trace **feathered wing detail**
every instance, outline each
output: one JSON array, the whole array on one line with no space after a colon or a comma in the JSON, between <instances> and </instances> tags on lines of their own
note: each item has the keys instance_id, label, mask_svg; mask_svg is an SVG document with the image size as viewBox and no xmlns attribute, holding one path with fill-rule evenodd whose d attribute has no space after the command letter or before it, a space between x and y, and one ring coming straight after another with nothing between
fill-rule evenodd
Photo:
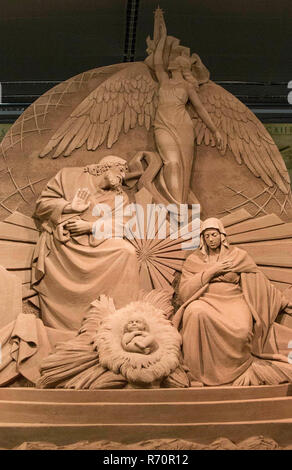
<instances>
[{"instance_id":1,"label":"feathered wing detail","mask_svg":"<svg viewBox=\"0 0 292 470\"><path fill-rule=\"evenodd\" d=\"M249 109L234 96L223 88L211 81L199 87L199 95L202 102L212 119L215 125L220 131L223 137L224 147L221 153L224 155L228 147L239 164L244 163L255 176L261 178L270 188L275 184L285 194L289 193L290 181L288 172L282 157L275 143L263 125ZM193 107L189 106L188 108L194 123L196 139L198 145L202 144L215 146L215 141L209 130L196 113Z\"/></svg>"},{"instance_id":2,"label":"feathered wing detail","mask_svg":"<svg viewBox=\"0 0 292 470\"><path fill-rule=\"evenodd\" d=\"M38 156L44 157L54 150L53 158L58 158L64 151L64 156L69 156L74 150L79 148L86 143L88 150L95 150L106 141L108 149L114 144L122 131L127 132L138 125L145 126L148 131L154 118L157 105L157 95L158 85L152 78L147 66L142 63L134 63L113 75L103 82L78 105L51 138L45 147Z\"/></svg>"},{"instance_id":3,"label":"feathered wing detail","mask_svg":"<svg viewBox=\"0 0 292 470\"><path fill-rule=\"evenodd\" d=\"M172 303L173 290L165 289L154 289L149 292L144 290L140 290L138 300L151 303L153 306L162 311L164 316L168 318L173 314L174 310Z\"/></svg>"},{"instance_id":4,"label":"feathered wing detail","mask_svg":"<svg viewBox=\"0 0 292 470\"><path fill-rule=\"evenodd\" d=\"M55 352L44 359L41 365L41 376L37 383L37 387L44 388L71 388L75 389L92 388L115 388L115 379L120 387L124 386L125 380L119 376L113 377L108 375L106 370L99 363L99 357L94 340L101 323L106 319L116 312L113 299L102 294L99 298L91 303L88 313L85 315L77 335L68 341L62 342L56 345Z\"/></svg>"},{"instance_id":5,"label":"feathered wing detail","mask_svg":"<svg viewBox=\"0 0 292 470\"><path fill-rule=\"evenodd\" d=\"M88 313L84 317L82 324L78 333L82 335L84 334L93 336L98 329L101 322L110 315L116 312L115 306L112 298L102 294L100 297L91 303Z\"/></svg>"}]
</instances>

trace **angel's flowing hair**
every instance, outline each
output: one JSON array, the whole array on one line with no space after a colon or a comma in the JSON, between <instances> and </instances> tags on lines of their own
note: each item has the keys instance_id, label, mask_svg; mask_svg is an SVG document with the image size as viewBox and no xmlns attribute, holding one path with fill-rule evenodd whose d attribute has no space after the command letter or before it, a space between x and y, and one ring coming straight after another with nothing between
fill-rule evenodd
<instances>
[{"instance_id":1,"label":"angel's flowing hair","mask_svg":"<svg viewBox=\"0 0 292 470\"><path fill-rule=\"evenodd\" d=\"M182 68L182 72L184 79L193 85L196 91L199 89L199 84L197 80L193 75L190 69Z\"/></svg>"},{"instance_id":2,"label":"angel's flowing hair","mask_svg":"<svg viewBox=\"0 0 292 470\"><path fill-rule=\"evenodd\" d=\"M173 70L180 70L182 73L184 79L188 82L192 84L197 91L199 87L199 83L193 75L191 71L191 62L189 57L183 56L177 56L169 65L168 70L172 71Z\"/></svg>"}]
</instances>

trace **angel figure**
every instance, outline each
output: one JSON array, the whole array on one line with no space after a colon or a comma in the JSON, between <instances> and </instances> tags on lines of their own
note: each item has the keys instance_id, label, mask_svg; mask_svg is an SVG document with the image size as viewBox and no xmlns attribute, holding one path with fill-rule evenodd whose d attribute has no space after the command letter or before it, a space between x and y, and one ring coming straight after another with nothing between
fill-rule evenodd
<instances>
[{"instance_id":1,"label":"angel figure","mask_svg":"<svg viewBox=\"0 0 292 470\"><path fill-rule=\"evenodd\" d=\"M66 105L61 117L54 116L54 127L38 139L38 148L33 144L31 158L51 156L57 158L62 155L67 157L76 152L76 158L82 154L82 158L92 160L92 153L105 147L127 147L130 171L138 180L138 188L146 187L156 202L200 202L204 217L227 210L230 205L230 193L225 188L234 183L234 191L241 193L242 187L246 187L244 207L254 215L258 214L257 210L266 213L288 214L292 206L289 175L281 155L265 127L249 109L228 91L211 81L209 72L197 54L190 54L189 48L182 46L179 40L167 34L162 12L157 8L155 15L153 40L147 39L149 56L142 62L120 64L99 70L95 70L71 79L40 98L36 105L47 106L48 117L44 116L44 127L54 109L48 106L62 91L60 105ZM34 108L29 108L7 134L1 145L3 151L11 153L12 137L25 132L33 134L30 123L35 121ZM98 80L85 97L73 91L79 82L88 83L92 77ZM259 204L251 202L257 192L262 198ZM131 132L134 137L122 142L122 135ZM73 96L79 99L77 107L74 100ZM151 143L153 136L156 149Z\"/></svg>"},{"instance_id":2,"label":"angel figure","mask_svg":"<svg viewBox=\"0 0 292 470\"><path fill-rule=\"evenodd\" d=\"M188 101L192 104L194 110L214 136L219 149L223 150L223 139L219 131L214 124L198 95L198 84L191 72L191 61L189 57L179 56L169 63L168 70L171 74L171 79L163 65L163 52L167 36L166 26L161 16L160 27L160 38L154 53L154 70L159 83L158 102L154 123L154 131L156 144L160 155L163 161L163 165L161 181L167 200L176 203L187 203L190 187L190 181L195 149L195 139L193 123L186 107ZM192 202L199 202L193 198Z\"/></svg>"}]
</instances>

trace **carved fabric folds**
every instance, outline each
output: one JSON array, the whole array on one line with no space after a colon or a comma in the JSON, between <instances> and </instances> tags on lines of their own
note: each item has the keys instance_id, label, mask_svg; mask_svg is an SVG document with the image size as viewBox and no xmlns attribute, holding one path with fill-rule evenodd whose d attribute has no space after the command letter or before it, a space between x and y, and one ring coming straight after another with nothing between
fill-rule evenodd
<instances>
[{"instance_id":1,"label":"carved fabric folds","mask_svg":"<svg viewBox=\"0 0 292 470\"><path fill-rule=\"evenodd\" d=\"M40 364L43 359L53 352L56 343L68 340L74 336L74 332L61 330L45 327L42 321L33 314L19 314L16 319L0 329L0 335L2 350L2 360L0 366L0 386L7 386L16 379L23 377L35 384L40 376Z\"/></svg>"},{"instance_id":2,"label":"carved fabric folds","mask_svg":"<svg viewBox=\"0 0 292 470\"><path fill-rule=\"evenodd\" d=\"M165 156L165 147L170 148L174 141L176 149L180 154L180 160L182 180L177 182L178 187L184 189L182 201L176 201L169 192L163 176L163 167L160 176L160 181L166 194L168 202L187 202L190 185L191 172L194 156L194 130L191 118L186 109L186 104L188 100L188 95L184 86L176 84L163 84L159 90L159 103L154 122L155 139L159 152L164 164L169 163Z\"/></svg>"},{"instance_id":3,"label":"carved fabric folds","mask_svg":"<svg viewBox=\"0 0 292 470\"><path fill-rule=\"evenodd\" d=\"M101 294L108 294L113 298L117 306L121 307L126 303L135 299L139 289L138 280L138 263L135 250L129 242L120 238L96 239L92 234L81 235L73 237L64 228L64 224L70 219L80 218L87 221L94 222L98 219L92 212L96 204L106 204L111 208L113 220L115 215L115 198L117 194L113 191L104 191L97 187L96 176L92 175L81 168L65 168L49 181L37 202L35 216L42 221L42 233L34 254L33 266L34 288L38 291L43 321L46 326L72 330L77 330L80 326L83 317L91 302ZM63 208L71 202L78 188L88 188L90 192L90 206L84 213L76 214L62 214ZM129 201L125 193L121 200L122 207Z\"/></svg>"},{"instance_id":4,"label":"carved fabric folds","mask_svg":"<svg viewBox=\"0 0 292 470\"><path fill-rule=\"evenodd\" d=\"M213 281L203 286L201 282L204 271L210 267L207 257L198 250L189 256L184 266L180 286L180 295L184 303L173 318L174 324L182 329L184 361L190 368L193 379L211 386L227 384L240 385L252 385L280 383L292 381L292 365L288 363L288 344L292 336L291 329L274 322L279 312L285 310L292 314L291 305L263 274L246 252L236 247L227 248L220 252L220 259L231 259L232 265L229 272L213 279Z\"/></svg>"},{"instance_id":5,"label":"carved fabric folds","mask_svg":"<svg viewBox=\"0 0 292 470\"><path fill-rule=\"evenodd\" d=\"M169 293L162 290L154 290L149 293L140 291L139 295L140 301L131 303L125 307L116 311L112 299L103 296L98 300L92 302L90 310L84 318L82 325L77 335L68 341L60 343L56 346L55 352L44 359L41 365L41 377L37 383L37 387L44 388L99 389L124 388L130 386L146 388L160 385L166 388L183 388L189 386L189 380L181 361L181 338L179 334L163 316L171 307L169 303ZM127 352L123 350L121 343L124 327L134 311L143 317L149 326L159 345L159 350L148 355Z\"/></svg>"}]
</instances>

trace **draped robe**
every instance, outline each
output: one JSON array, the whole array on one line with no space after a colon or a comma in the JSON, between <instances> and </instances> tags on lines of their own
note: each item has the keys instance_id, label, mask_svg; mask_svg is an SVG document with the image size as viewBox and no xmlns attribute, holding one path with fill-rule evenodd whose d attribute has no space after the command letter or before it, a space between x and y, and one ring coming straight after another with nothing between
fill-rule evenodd
<instances>
[{"instance_id":1,"label":"draped robe","mask_svg":"<svg viewBox=\"0 0 292 470\"><path fill-rule=\"evenodd\" d=\"M289 352L288 345L292 338L292 330L275 322L277 315L284 310L288 313L292 313L292 306L279 290L272 285L245 251L235 247L228 248L222 247L219 260L230 259L232 264L229 272L214 278L208 283L204 284L204 273L211 265L207 256L197 249L185 262L180 283L179 292L184 303L173 318L173 324L182 330L184 360L191 373L193 379L211 386L227 384L240 385L257 385L263 383L279 383L292 380L292 366L288 360Z\"/></svg>"},{"instance_id":2,"label":"draped robe","mask_svg":"<svg viewBox=\"0 0 292 470\"><path fill-rule=\"evenodd\" d=\"M156 144L165 166L170 162L166 150L170 151L174 145L177 160L178 159L181 168L180 177L177 173L177 184L182 191L182 197L181 201L176 201L170 192L165 179L163 168L160 173L160 181L166 197L169 202L180 203L189 202L188 198L190 190L190 180L192 167L194 156L194 129L192 121L186 108L186 104L188 100L188 94L184 85L176 82L176 83L169 82L160 86L159 91L159 104L156 113L154 123L154 128Z\"/></svg>"},{"instance_id":3,"label":"draped robe","mask_svg":"<svg viewBox=\"0 0 292 470\"><path fill-rule=\"evenodd\" d=\"M115 305L119 308L135 299L139 289L139 278L138 263L135 250L129 241L118 238L97 238L92 234L73 236L64 227L69 220L80 219L95 223L97 219L93 210L97 204L107 204L110 208L113 221L117 211L121 211L128 202L127 194L123 193L120 199L119 206L115 207L115 197L117 193L112 190L102 190L97 185L97 177L82 168L64 168L53 178L49 182L36 203L35 217L42 221L42 233L34 254L33 265L34 288L38 291L39 295L43 322L47 326L60 329L77 330L91 302L101 294L109 295L114 299ZM86 211L78 214L74 213L64 214L63 210L73 199L76 192L80 188L88 188L90 192L90 206Z\"/></svg>"}]
</instances>

